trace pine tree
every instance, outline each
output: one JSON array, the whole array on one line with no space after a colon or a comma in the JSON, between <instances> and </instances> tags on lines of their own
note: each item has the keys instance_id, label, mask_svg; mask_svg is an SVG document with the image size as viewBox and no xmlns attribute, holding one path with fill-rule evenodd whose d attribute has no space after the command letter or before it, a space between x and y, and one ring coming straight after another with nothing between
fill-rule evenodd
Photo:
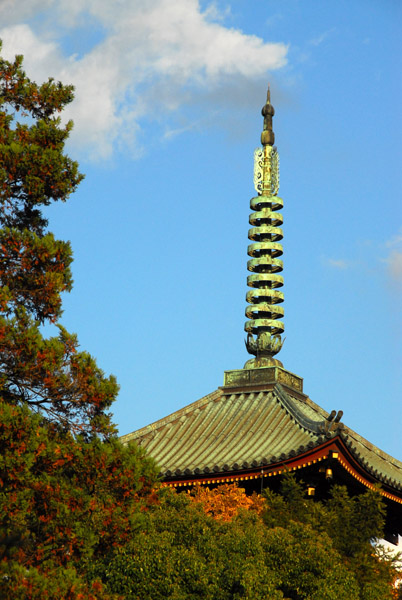
<instances>
[{"instance_id":1,"label":"pine tree","mask_svg":"<svg viewBox=\"0 0 402 600\"><path fill-rule=\"evenodd\" d=\"M47 229L47 221L43 214L43 208L56 201L65 201L82 180L77 163L64 154L64 145L72 127L72 121L62 126L59 114L73 98L73 88L50 79L41 85L31 82L22 68L22 57L18 55L13 63L0 58L0 332L0 393L3 401L16 405L26 405L45 416L64 430L85 435L88 439L95 435L109 436L113 431L107 410L117 394L118 388L114 376L106 377L87 352L79 352L76 336L68 333L60 324L62 292L70 291L72 286L71 269L72 254L69 242L57 240ZM40 326L45 323L55 323L59 330L58 335L49 339L43 337Z\"/></svg>"},{"instance_id":2,"label":"pine tree","mask_svg":"<svg viewBox=\"0 0 402 600\"><path fill-rule=\"evenodd\" d=\"M22 69L22 57L18 56L13 63L0 58L0 513L0 565L1 597L10 600L108 600L110 596L97 579L89 574L90 563L110 549L124 545L141 522L142 512L155 498L156 467L137 447L123 447L116 438L108 410L119 391L114 376L106 377L88 353L78 351L77 338L61 326L61 294L72 289L71 269L72 254L69 242L59 241L48 231L43 209L52 202L66 200L82 179L77 163L64 154L64 145L72 126L71 121L63 126L58 115L73 98L73 88L51 80L41 85L31 82ZM55 324L59 335L46 339L42 333L42 324Z\"/></svg>"}]
</instances>

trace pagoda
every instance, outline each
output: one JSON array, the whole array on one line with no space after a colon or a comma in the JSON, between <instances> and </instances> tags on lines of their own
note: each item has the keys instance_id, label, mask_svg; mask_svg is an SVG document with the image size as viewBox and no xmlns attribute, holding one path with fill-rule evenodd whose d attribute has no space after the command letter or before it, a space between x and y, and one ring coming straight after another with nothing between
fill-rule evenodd
<instances>
[{"instance_id":1,"label":"pagoda","mask_svg":"<svg viewBox=\"0 0 402 600\"><path fill-rule=\"evenodd\" d=\"M279 157L274 143L273 120L274 112L268 88L267 100L262 109L264 120L260 147L254 152L254 183L257 194L250 202L248 260L247 266L249 270L245 330L247 334L246 349L251 356L242 369L225 371L223 385L208 395L145 427L121 437L123 443L136 442L156 460L165 485L188 489L195 485L215 486L220 484L237 482L248 491L261 491L267 487L277 490L284 471L292 472L305 484L306 496L327 497L334 482L348 486L349 494L357 494L379 485L387 508L385 538L395 544L402 533L402 463L379 449L344 424L341 410L325 411L304 393L302 378L284 368L276 357L283 345L283 309L282 214L283 200L278 196L279 182Z\"/></svg>"}]
</instances>

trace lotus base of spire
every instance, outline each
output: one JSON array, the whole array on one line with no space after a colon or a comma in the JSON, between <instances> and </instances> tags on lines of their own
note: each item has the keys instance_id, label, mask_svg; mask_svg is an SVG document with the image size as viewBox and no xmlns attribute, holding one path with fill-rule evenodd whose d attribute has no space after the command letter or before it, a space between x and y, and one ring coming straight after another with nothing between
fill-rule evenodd
<instances>
[{"instance_id":1,"label":"lotus base of spire","mask_svg":"<svg viewBox=\"0 0 402 600\"><path fill-rule=\"evenodd\" d=\"M270 357L264 356L258 356L247 361L244 366L244 369L253 369L266 367L277 366L283 367L283 363L277 359L276 359L271 356Z\"/></svg>"},{"instance_id":2,"label":"lotus base of spire","mask_svg":"<svg viewBox=\"0 0 402 600\"><path fill-rule=\"evenodd\" d=\"M267 331L263 331L258 334L256 339L251 333L248 333L245 343L248 352L256 357L247 362L245 368L257 368L250 365L263 366L271 366L277 364L283 366L281 362L271 358L281 350L284 342L279 334L273 335Z\"/></svg>"}]
</instances>

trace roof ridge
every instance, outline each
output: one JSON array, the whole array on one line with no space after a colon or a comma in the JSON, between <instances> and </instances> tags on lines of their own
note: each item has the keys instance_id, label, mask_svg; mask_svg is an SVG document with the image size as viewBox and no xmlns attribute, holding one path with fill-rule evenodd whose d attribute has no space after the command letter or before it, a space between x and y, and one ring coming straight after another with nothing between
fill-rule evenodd
<instances>
[{"instance_id":1,"label":"roof ridge","mask_svg":"<svg viewBox=\"0 0 402 600\"><path fill-rule=\"evenodd\" d=\"M273 389L277 394L283 407L290 412L290 413L300 426L314 434L322 434L324 426L325 420L319 421L315 421L306 416L295 403L290 395L288 395L281 385L278 382Z\"/></svg>"}]
</instances>

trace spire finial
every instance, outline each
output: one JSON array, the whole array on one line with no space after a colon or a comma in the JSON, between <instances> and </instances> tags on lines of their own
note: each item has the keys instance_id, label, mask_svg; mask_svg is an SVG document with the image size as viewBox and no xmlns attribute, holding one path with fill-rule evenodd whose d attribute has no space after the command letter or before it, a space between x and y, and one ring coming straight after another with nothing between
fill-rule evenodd
<instances>
[{"instance_id":1,"label":"spire finial","mask_svg":"<svg viewBox=\"0 0 402 600\"><path fill-rule=\"evenodd\" d=\"M271 104L270 93L270 88L268 84L267 94L267 98L266 103L263 107L261 112L264 118L263 131L261 135L261 142L263 146L269 145L273 147L275 139L272 123L272 118L275 113L274 108Z\"/></svg>"},{"instance_id":2,"label":"spire finial","mask_svg":"<svg viewBox=\"0 0 402 600\"><path fill-rule=\"evenodd\" d=\"M280 305L285 297L280 289L283 285L282 269L284 264L280 258L283 252L281 242L283 235L282 228L282 216L279 211L283 205L283 200L277 196L279 185L279 158L274 143L274 134L272 130L272 120L274 109L270 102L270 90L268 86L266 103L262 109L264 124L261 140L263 147L255 150L255 162L254 181L258 196L250 200L251 213L249 218L250 226L248 237L252 243L248 247L248 254L251 258L246 266L251 273L246 281L250 289L246 297L247 302L245 330L248 334L246 344L248 352L256 356L245 363L245 368L255 368L282 364L272 357L279 352L283 343L281 336L284 330L284 323L280 320L285 311Z\"/></svg>"}]
</instances>

